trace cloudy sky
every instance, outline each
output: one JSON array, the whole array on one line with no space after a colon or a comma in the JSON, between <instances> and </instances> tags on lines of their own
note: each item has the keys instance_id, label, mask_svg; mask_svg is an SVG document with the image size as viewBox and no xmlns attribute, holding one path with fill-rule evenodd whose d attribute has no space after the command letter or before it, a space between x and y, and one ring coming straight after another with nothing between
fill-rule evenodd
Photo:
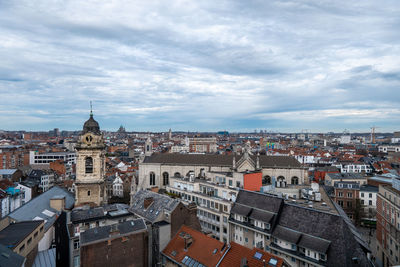
<instances>
[{"instance_id":1,"label":"cloudy sky","mask_svg":"<svg viewBox=\"0 0 400 267\"><path fill-rule=\"evenodd\" d=\"M93 101L94 114L103 129L116 130L121 124L131 131L159 131L176 130L207 131L222 130L239 131L261 129L280 131L300 131L304 129L321 132L350 130L368 132L373 125L381 127L379 131L400 130L400 1L241 1L131 1L48 0L40 1L0 0L0 130L19 130L80 129L89 114L89 100Z\"/></svg>"}]
</instances>

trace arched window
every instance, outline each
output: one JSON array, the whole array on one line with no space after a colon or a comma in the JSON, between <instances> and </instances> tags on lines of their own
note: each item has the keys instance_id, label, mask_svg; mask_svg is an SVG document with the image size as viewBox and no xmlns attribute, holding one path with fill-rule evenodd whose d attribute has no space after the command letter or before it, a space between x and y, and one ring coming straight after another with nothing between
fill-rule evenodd
<instances>
[{"instance_id":1,"label":"arched window","mask_svg":"<svg viewBox=\"0 0 400 267\"><path fill-rule=\"evenodd\" d=\"M92 157L87 157L85 160L85 173L93 173L93 161Z\"/></svg>"},{"instance_id":2,"label":"arched window","mask_svg":"<svg viewBox=\"0 0 400 267\"><path fill-rule=\"evenodd\" d=\"M164 186L169 184L169 176L168 172L164 172L163 175L163 184Z\"/></svg>"},{"instance_id":3,"label":"arched window","mask_svg":"<svg viewBox=\"0 0 400 267\"><path fill-rule=\"evenodd\" d=\"M150 172L150 176L149 174L150 178L150 185L155 185L155 173L154 172Z\"/></svg>"},{"instance_id":4,"label":"arched window","mask_svg":"<svg viewBox=\"0 0 400 267\"><path fill-rule=\"evenodd\" d=\"M299 183L299 178L295 176L291 178L291 184L296 185L300 184Z\"/></svg>"},{"instance_id":5,"label":"arched window","mask_svg":"<svg viewBox=\"0 0 400 267\"><path fill-rule=\"evenodd\" d=\"M262 183L263 187L264 185L268 185L271 184L271 177L267 175L262 179Z\"/></svg>"},{"instance_id":6,"label":"arched window","mask_svg":"<svg viewBox=\"0 0 400 267\"><path fill-rule=\"evenodd\" d=\"M181 175L179 172L178 172L175 172L174 177L179 177L180 179Z\"/></svg>"}]
</instances>

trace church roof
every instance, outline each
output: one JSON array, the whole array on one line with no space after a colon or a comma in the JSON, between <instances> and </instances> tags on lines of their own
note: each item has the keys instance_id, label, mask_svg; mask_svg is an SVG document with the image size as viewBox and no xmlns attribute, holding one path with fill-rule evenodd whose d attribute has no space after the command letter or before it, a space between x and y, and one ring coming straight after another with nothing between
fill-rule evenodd
<instances>
[{"instance_id":1,"label":"church roof","mask_svg":"<svg viewBox=\"0 0 400 267\"><path fill-rule=\"evenodd\" d=\"M189 165L202 165L225 166L232 166L233 160L233 155L204 154L185 154L165 153L160 154L154 154L151 156L145 157L143 163L157 163L166 164ZM285 167L298 168L302 166L294 157L286 156L274 156L260 155L259 158L260 163L260 167ZM255 162L257 156L253 155L249 157ZM240 156L236 156L236 160L240 160Z\"/></svg>"},{"instance_id":2,"label":"church roof","mask_svg":"<svg viewBox=\"0 0 400 267\"><path fill-rule=\"evenodd\" d=\"M84 134L88 132L91 132L96 134L100 134L100 128L98 122L93 118L93 114L90 114L90 118L84 123L82 134Z\"/></svg>"}]
</instances>

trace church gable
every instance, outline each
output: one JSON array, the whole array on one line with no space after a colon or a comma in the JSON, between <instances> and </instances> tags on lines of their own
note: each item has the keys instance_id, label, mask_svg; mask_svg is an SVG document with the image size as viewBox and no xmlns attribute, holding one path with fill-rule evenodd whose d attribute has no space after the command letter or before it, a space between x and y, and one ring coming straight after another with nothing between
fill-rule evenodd
<instances>
[{"instance_id":1,"label":"church gable","mask_svg":"<svg viewBox=\"0 0 400 267\"><path fill-rule=\"evenodd\" d=\"M255 168L255 164L253 160L247 155L245 154L239 161L237 165L237 170L238 172L249 171L253 171L257 168Z\"/></svg>"}]
</instances>

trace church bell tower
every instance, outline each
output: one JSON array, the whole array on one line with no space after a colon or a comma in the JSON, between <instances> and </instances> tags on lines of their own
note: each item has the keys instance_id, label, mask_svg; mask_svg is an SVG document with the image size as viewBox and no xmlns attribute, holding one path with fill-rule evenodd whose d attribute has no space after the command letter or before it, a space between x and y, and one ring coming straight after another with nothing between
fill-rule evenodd
<instances>
[{"instance_id":1,"label":"church bell tower","mask_svg":"<svg viewBox=\"0 0 400 267\"><path fill-rule=\"evenodd\" d=\"M105 146L102 134L98 122L94 120L92 110L90 113L90 117L84 124L83 129L76 145L77 154L76 175L76 179L75 183L76 187L75 198L75 206L79 206L88 204L92 206L97 206L106 204L107 200L105 184Z\"/></svg>"}]
</instances>

